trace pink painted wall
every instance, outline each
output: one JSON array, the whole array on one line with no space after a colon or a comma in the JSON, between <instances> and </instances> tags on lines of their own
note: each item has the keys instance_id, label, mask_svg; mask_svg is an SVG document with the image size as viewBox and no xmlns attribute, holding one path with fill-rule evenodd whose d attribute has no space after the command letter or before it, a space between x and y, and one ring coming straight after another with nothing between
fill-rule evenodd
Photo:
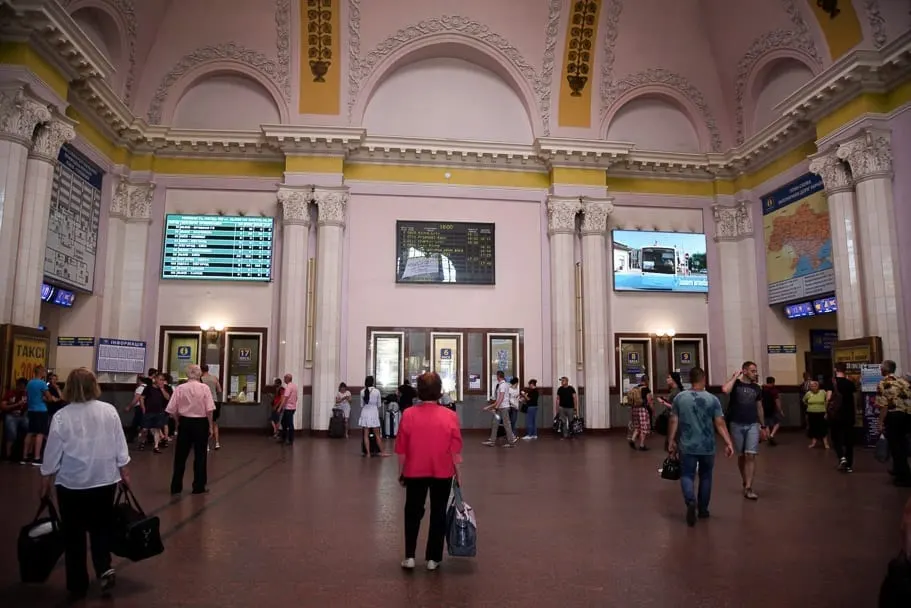
<instances>
[{"instance_id":1,"label":"pink painted wall","mask_svg":"<svg viewBox=\"0 0 911 608\"><path fill-rule=\"evenodd\" d=\"M269 91L252 79L232 74L214 75L204 80L187 91L177 104L172 122L174 127L193 129L223 129L258 130L262 124L278 124L282 122L279 110ZM240 113L237 108L244 108Z\"/></svg>"},{"instance_id":2,"label":"pink painted wall","mask_svg":"<svg viewBox=\"0 0 911 608\"><path fill-rule=\"evenodd\" d=\"M496 200L385 196L354 194L350 197L348 213L347 342L347 382L358 384L365 375L366 331L367 326L524 328L525 350L524 376L546 378L550 371L543 368L542 335L549 327L542 327L541 250L539 236L542 230L540 208L538 203ZM496 286L439 286L401 285L395 283L395 221L400 220L425 220L494 222L496 226Z\"/></svg>"},{"instance_id":3,"label":"pink painted wall","mask_svg":"<svg viewBox=\"0 0 911 608\"><path fill-rule=\"evenodd\" d=\"M902 236L911 233L911 109L906 109L891 120L892 135L893 167L894 176L893 183L893 192L896 221L899 237L898 243L906 328L911 328L911 240ZM906 338L906 348L911 352L911 333Z\"/></svg>"}]
</instances>

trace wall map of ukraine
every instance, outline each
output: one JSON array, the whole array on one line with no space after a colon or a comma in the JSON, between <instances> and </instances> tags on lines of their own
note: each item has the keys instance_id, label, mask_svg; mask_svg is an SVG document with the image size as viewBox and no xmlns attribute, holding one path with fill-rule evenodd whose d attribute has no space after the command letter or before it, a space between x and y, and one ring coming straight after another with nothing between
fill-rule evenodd
<instances>
[{"instance_id":1,"label":"wall map of ukraine","mask_svg":"<svg viewBox=\"0 0 911 608\"><path fill-rule=\"evenodd\" d=\"M834 289L834 273L828 204L823 192L822 180L817 176L808 174L763 197L763 224L766 248L767 279L769 286L769 303L774 304L831 293Z\"/></svg>"}]
</instances>

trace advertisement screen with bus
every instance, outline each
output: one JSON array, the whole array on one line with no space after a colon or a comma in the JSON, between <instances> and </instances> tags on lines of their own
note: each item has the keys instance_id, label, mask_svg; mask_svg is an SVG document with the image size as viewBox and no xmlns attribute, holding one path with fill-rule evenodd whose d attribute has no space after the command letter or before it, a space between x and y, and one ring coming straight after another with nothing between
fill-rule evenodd
<instances>
[{"instance_id":1,"label":"advertisement screen with bus","mask_svg":"<svg viewBox=\"0 0 911 608\"><path fill-rule=\"evenodd\" d=\"M706 240L704 234L614 230L612 236L614 287L615 291L657 291L691 293L708 293L708 279L706 259Z\"/></svg>"}]
</instances>

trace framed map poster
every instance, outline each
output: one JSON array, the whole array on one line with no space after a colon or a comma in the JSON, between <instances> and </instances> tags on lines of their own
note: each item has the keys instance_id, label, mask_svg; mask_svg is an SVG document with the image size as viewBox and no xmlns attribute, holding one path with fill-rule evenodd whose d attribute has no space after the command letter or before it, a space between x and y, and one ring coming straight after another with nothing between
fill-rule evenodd
<instances>
[{"instance_id":1,"label":"framed map poster","mask_svg":"<svg viewBox=\"0 0 911 608\"><path fill-rule=\"evenodd\" d=\"M832 293L835 289L835 280L828 206L821 177L809 173L762 197L763 218L769 303L775 305Z\"/></svg>"},{"instance_id":2,"label":"framed map poster","mask_svg":"<svg viewBox=\"0 0 911 608\"><path fill-rule=\"evenodd\" d=\"M88 292L93 291L96 252L101 209L101 189L104 172L69 144L64 144L60 150L53 177L45 256L44 275L50 282Z\"/></svg>"}]
</instances>

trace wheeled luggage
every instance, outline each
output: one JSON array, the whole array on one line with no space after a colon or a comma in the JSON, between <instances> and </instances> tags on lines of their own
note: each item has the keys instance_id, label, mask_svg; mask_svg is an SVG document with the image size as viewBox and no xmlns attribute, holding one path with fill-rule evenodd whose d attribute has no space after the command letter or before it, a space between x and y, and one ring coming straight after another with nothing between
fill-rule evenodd
<instances>
[{"instance_id":1,"label":"wheeled luggage","mask_svg":"<svg viewBox=\"0 0 911 608\"><path fill-rule=\"evenodd\" d=\"M343 410L340 408L333 408L328 429L328 434L330 438L345 438L345 422Z\"/></svg>"},{"instance_id":2,"label":"wheeled luggage","mask_svg":"<svg viewBox=\"0 0 911 608\"><path fill-rule=\"evenodd\" d=\"M369 434L370 455L374 456L379 455L381 452L375 433L371 431ZM362 455L366 456L367 454L362 441L360 442Z\"/></svg>"}]
</instances>

